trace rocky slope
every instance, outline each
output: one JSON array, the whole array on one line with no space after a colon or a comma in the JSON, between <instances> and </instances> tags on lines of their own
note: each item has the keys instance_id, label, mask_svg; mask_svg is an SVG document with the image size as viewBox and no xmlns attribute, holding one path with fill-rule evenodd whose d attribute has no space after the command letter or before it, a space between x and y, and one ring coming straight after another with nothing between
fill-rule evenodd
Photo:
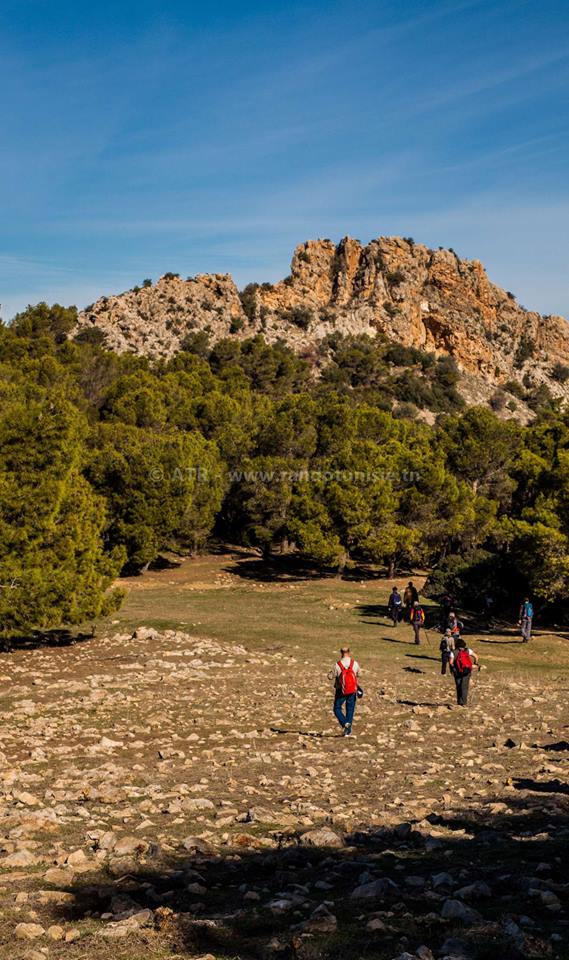
<instances>
[{"instance_id":1,"label":"rocky slope","mask_svg":"<svg viewBox=\"0 0 569 960\"><path fill-rule=\"evenodd\" d=\"M569 396L569 380L563 380L564 367L569 365L569 323L560 316L543 316L519 306L513 295L490 282L480 261L461 260L452 250L432 250L409 239L381 237L365 246L348 237L337 245L329 240L309 241L297 247L293 256L290 276L275 284L251 285L240 293L229 275L201 275L185 280L168 273L155 284L101 299L79 315L79 332L95 327L104 333L108 346L119 351L136 351L152 357L166 357L178 351L189 333L205 329L214 341L229 335L247 337L261 332L269 342L281 338L302 355L313 356L317 345L328 333L382 335L406 345L453 356L476 392L477 387L483 394L512 379L524 380L527 387L547 383L555 396Z\"/></svg>"},{"instance_id":2,"label":"rocky slope","mask_svg":"<svg viewBox=\"0 0 569 960\"><path fill-rule=\"evenodd\" d=\"M498 669L477 683L468 714L452 708L452 679L442 678L428 656L398 662L388 671L366 670L366 697L358 709L355 738L342 740L330 714L330 690L317 681L330 665L323 656L299 670L297 651L257 651L179 632L139 628L134 635L115 635L63 650L22 651L4 663L0 791L0 959L5 960L163 960L165 956L281 960L334 960L349 941L355 955L386 960L484 960L489 957L559 957L567 932L563 918L569 892L562 845L567 843L566 725L562 676L534 679ZM414 649L402 625L398 642ZM271 697L251 696L251 690L271 690Z\"/></svg>"}]
</instances>

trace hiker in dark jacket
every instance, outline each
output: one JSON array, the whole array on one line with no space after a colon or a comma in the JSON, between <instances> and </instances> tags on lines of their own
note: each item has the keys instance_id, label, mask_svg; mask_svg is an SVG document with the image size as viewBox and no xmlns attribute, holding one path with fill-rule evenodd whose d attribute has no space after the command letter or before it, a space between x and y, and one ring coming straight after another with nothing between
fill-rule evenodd
<instances>
[{"instance_id":1,"label":"hiker in dark jacket","mask_svg":"<svg viewBox=\"0 0 569 960\"><path fill-rule=\"evenodd\" d=\"M442 597L440 603L440 627L441 631L446 631L448 624L448 619L450 611L453 609L454 603L452 596L447 592Z\"/></svg>"},{"instance_id":2,"label":"hiker in dark jacket","mask_svg":"<svg viewBox=\"0 0 569 960\"><path fill-rule=\"evenodd\" d=\"M418 601L415 601L411 610L410 617L410 621L414 631L415 644L420 645L421 642L420 637L420 631L423 626L424 628L425 620L425 615L423 610Z\"/></svg>"},{"instance_id":3,"label":"hiker in dark jacket","mask_svg":"<svg viewBox=\"0 0 569 960\"><path fill-rule=\"evenodd\" d=\"M388 611L392 619L394 626L398 624L401 618L402 608L402 599L397 587L394 586L388 600Z\"/></svg>"},{"instance_id":4,"label":"hiker in dark jacket","mask_svg":"<svg viewBox=\"0 0 569 960\"><path fill-rule=\"evenodd\" d=\"M523 602L520 607L518 618L518 624L521 628L521 633L523 642L528 643L531 637L533 617L534 613L532 604L529 597L525 597Z\"/></svg>"},{"instance_id":5,"label":"hiker in dark jacket","mask_svg":"<svg viewBox=\"0 0 569 960\"><path fill-rule=\"evenodd\" d=\"M411 613L414 603L418 602L419 598L418 592L412 581L410 581L404 591L403 597L404 611L404 617L407 622L410 622L411 618Z\"/></svg>"},{"instance_id":6,"label":"hiker in dark jacket","mask_svg":"<svg viewBox=\"0 0 569 960\"><path fill-rule=\"evenodd\" d=\"M466 706L468 701L469 685L473 667L478 665L478 657L472 649L468 648L464 640L460 638L455 642L455 650L450 653L450 667L455 680L457 696L457 704L461 706Z\"/></svg>"},{"instance_id":7,"label":"hiker in dark jacket","mask_svg":"<svg viewBox=\"0 0 569 960\"><path fill-rule=\"evenodd\" d=\"M439 648L441 653L441 674L445 675L447 671L447 667L449 664L451 652L454 652L455 646L455 642L451 631L448 627L441 639Z\"/></svg>"}]
</instances>

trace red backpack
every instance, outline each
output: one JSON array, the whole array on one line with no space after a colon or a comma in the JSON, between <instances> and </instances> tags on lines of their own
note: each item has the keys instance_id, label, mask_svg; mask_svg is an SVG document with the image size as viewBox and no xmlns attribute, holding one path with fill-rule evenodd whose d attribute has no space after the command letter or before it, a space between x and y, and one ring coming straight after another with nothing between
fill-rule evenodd
<instances>
[{"instance_id":1,"label":"red backpack","mask_svg":"<svg viewBox=\"0 0 569 960\"><path fill-rule=\"evenodd\" d=\"M348 667L345 667L340 660L337 664L341 671L339 679L339 688L342 695L349 695L357 693L358 686L357 677L354 671L354 659L351 659Z\"/></svg>"},{"instance_id":2,"label":"red backpack","mask_svg":"<svg viewBox=\"0 0 569 960\"><path fill-rule=\"evenodd\" d=\"M459 675L463 675L472 671L473 663L467 649L461 649L456 652L454 659L454 670Z\"/></svg>"}]
</instances>

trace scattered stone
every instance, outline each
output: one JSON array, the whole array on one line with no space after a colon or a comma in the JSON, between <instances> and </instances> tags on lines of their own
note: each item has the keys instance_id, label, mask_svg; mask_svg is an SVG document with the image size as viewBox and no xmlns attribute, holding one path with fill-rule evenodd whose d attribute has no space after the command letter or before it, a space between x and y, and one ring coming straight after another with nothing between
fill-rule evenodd
<instances>
[{"instance_id":1,"label":"scattered stone","mask_svg":"<svg viewBox=\"0 0 569 960\"><path fill-rule=\"evenodd\" d=\"M344 845L342 838L328 827L324 826L313 830L308 831L301 835L300 839L300 843L305 846L318 847L328 847L339 848Z\"/></svg>"},{"instance_id":2,"label":"scattered stone","mask_svg":"<svg viewBox=\"0 0 569 960\"><path fill-rule=\"evenodd\" d=\"M149 844L143 838L126 835L115 841L112 848L113 852L116 857L134 857L143 855L149 850Z\"/></svg>"},{"instance_id":3,"label":"scattered stone","mask_svg":"<svg viewBox=\"0 0 569 960\"><path fill-rule=\"evenodd\" d=\"M471 900L490 898L492 895L492 891L489 885L483 881L477 881L473 883L455 890L455 895L462 899Z\"/></svg>"},{"instance_id":4,"label":"scattered stone","mask_svg":"<svg viewBox=\"0 0 569 960\"><path fill-rule=\"evenodd\" d=\"M109 923L101 930L99 935L107 939L122 939L130 936L137 932L142 928L153 924L153 914L151 910L145 909L122 920Z\"/></svg>"},{"instance_id":5,"label":"scattered stone","mask_svg":"<svg viewBox=\"0 0 569 960\"><path fill-rule=\"evenodd\" d=\"M0 863L0 867L4 868L11 867L25 867L34 866L43 862L42 857L37 855L26 849L22 849L11 854L5 858Z\"/></svg>"},{"instance_id":6,"label":"scattered stone","mask_svg":"<svg viewBox=\"0 0 569 960\"><path fill-rule=\"evenodd\" d=\"M352 899L373 899L399 895L400 891L398 886L394 882L387 878L380 878L380 879L360 885L354 889L350 895Z\"/></svg>"},{"instance_id":7,"label":"scattered stone","mask_svg":"<svg viewBox=\"0 0 569 960\"><path fill-rule=\"evenodd\" d=\"M157 631L153 628L143 626L139 626L132 635L132 638L136 640L151 640L157 638Z\"/></svg>"},{"instance_id":8,"label":"scattered stone","mask_svg":"<svg viewBox=\"0 0 569 960\"><path fill-rule=\"evenodd\" d=\"M45 933L44 927L35 923L26 923L24 922L17 925L14 932L16 939L21 940L34 940L42 937Z\"/></svg>"},{"instance_id":9,"label":"scattered stone","mask_svg":"<svg viewBox=\"0 0 569 960\"><path fill-rule=\"evenodd\" d=\"M482 922L482 917L478 912L464 904L462 901L454 899L447 899L444 903L441 912L442 919L456 920L466 925L472 925Z\"/></svg>"}]
</instances>

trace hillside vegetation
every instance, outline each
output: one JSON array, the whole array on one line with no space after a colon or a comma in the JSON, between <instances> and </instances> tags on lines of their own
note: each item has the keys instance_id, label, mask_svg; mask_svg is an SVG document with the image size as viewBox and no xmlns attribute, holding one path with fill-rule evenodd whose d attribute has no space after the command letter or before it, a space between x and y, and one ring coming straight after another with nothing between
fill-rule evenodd
<instances>
[{"instance_id":1,"label":"hillside vegetation","mask_svg":"<svg viewBox=\"0 0 569 960\"><path fill-rule=\"evenodd\" d=\"M107 351L92 330L69 338L76 325L76 311L39 304L0 329L0 531L3 547L0 563L0 622L4 635L95 618L120 604L120 590L110 588L117 574L143 570L165 550L196 552L212 538L257 548L265 554L292 551L320 569L344 570L355 564L373 564L393 572L415 564L434 569L432 590L451 588L474 608L489 589L500 607L527 590L534 596L541 616L562 617L569 575L569 414L548 396L532 398L537 416L528 426L503 420L486 407L465 407L456 389L457 372L452 360L361 336L330 339L330 356L316 380L309 365L282 343L226 338L210 347L198 333L171 359L151 363L147 357ZM430 425L416 416L421 403L430 409Z\"/></svg>"}]
</instances>

